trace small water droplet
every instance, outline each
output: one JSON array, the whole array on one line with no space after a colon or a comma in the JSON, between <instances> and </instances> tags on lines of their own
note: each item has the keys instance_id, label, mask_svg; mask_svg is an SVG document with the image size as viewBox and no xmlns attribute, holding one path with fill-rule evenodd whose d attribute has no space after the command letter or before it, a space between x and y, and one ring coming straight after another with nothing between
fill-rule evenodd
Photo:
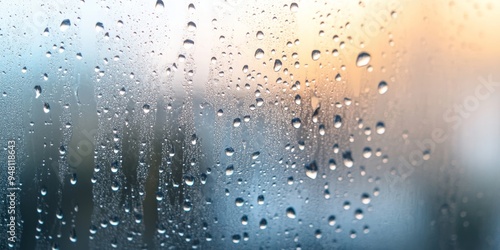
<instances>
[{"instance_id":1,"label":"small water droplet","mask_svg":"<svg viewBox=\"0 0 500 250\"><path fill-rule=\"evenodd\" d=\"M331 216L330 215L328 219L328 223L330 226L334 226L336 223L336 217L332 215Z\"/></svg>"},{"instance_id":2,"label":"small water droplet","mask_svg":"<svg viewBox=\"0 0 500 250\"><path fill-rule=\"evenodd\" d=\"M42 92L42 89L40 85L36 85L34 88L35 92L35 98L41 97L40 96Z\"/></svg>"},{"instance_id":3,"label":"small water droplet","mask_svg":"<svg viewBox=\"0 0 500 250\"><path fill-rule=\"evenodd\" d=\"M367 193L363 193L361 197L361 200L363 204L369 204L371 200L370 195Z\"/></svg>"},{"instance_id":4,"label":"small water droplet","mask_svg":"<svg viewBox=\"0 0 500 250\"><path fill-rule=\"evenodd\" d=\"M235 118L233 121L233 127L237 128L238 127L241 125L241 119L239 118Z\"/></svg>"},{"instance_id":5,"label":"small water droplet","mask_svg":"<svg viewBox=\"0 0 500 250\"><path fill-rule=\"evenodd\" d=\"M358 221L359 220L363 219L364 215L362 210L360 209L356 209L355 213L355 217Z\"/></svg>"},{"instance_id":6,"label":"small water droplet","mask_svg":"<svg viewBox=\"0 0 500 250\"><path fill-rule=\"evenodd\" d=\"M292 207L288 207L286 210L286 214L288 218L292 219L296 218L296 214L294 208Z\"/></svg>"},{"instance_id":7,"label":"small water droplet","mask_svg":"<svg viewBox=\"0 0 500 250\"><path fill-rule=\"evenodd\" d=\"M290 10L295 13L297 12L299 8L298 4L294 2L294 4L293 2L290 6Z\"/></svg>"},{"instance_id":8,"label":"small water droplet","mask_svg":"<svg viewBox=\"0 0 500 250\"><path fill-rule=\"evenodd\" d=\"M49 113L50 111L50 105L48 103L44 103L43 107L43 111L46 113Z\"/></svg>"},{"instance_id":9,"label":"small water droplet","mask_svg":"<svg viewBox=\"0 0 500 250\"><path fill-rule=\"evenodd\" d=\"M148 113L150 112L150 106L148 104L144 104L143 107L143 112L147 114Z\"/></svg>"},{"instance_id":10,"label":"small water droplet","mask_svg":"<svg viewBox=\"0 0 500 250\"><path fill-rule=\"evenodd\" d=\"M335 115L334 120L334 127L336 128L340 128L342 125L342 119L340 115Z\"/></svg>"},{"instance_id":11,"label":"small water droplet","mask_svg":"<svg viewBox=\"0 0 500 250\"><path fill-rule=\"evenodd\" d=\"M262 229L266 229L267 227L267 220L265 219L261 219L260 223L259 224L259 228Z\"/></svg>"},{"instance_id":12,"label":"small water droplet","mask_svg":"<svg viewBox=\"0 0 500 250\"><path fill-rule=\"evenodd\" d=\"M385 81L381 81L378 86L378 90L379 94L385 94L388 90L388 85Z\"/></svg>"},{"instance_id":13,"label":"small water droplet","mask_svg":"<svg viewBox=\"0 0 500 250\"><path fill-rule=\"evenodd\" d=\"M380 135L385 133L385 124L382 122L378 122L376 125L376 130L377 134L381 134Z\"/></svg>"},{"instance_id":14,"label":"small water droplet","mask_svg":"<svg viewBox=\"0 0 500 250\"><path fill-rule=\"evenodd\" d=\"M306 176L312 179L316 179L318 172L318 167L315 161L314 161L309 164L305 165L306 172Z\"/></svg>"},{"instance_id":15,"label":"small water droplet","mask_svg":"<svg viewBox=\"0 0 500 250\"><path fill-rule=\"evenodd\" d=\"M95 28L96 32L100 32L104 30L104 26L103 23L99 22L97 22L95 26Z\"/></svg>"}]
</instances>

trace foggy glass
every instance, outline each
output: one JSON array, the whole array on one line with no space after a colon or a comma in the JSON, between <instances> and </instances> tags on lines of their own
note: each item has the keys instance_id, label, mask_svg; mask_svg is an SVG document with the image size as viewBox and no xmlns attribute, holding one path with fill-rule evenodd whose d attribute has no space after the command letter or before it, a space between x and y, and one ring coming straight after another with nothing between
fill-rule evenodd
<instances>
[{"instance_id":1,"label":"foggy glass","mask_svg":"<svg viewBox=\"0 0 500 250\"><path fill-rule=\"evenodd\" d=\"M500 134L500 60L499 5L493 1L379 1L254 1L232 0L198 1L0 1L0 115L0 139L1 249L441 249L496 249L500 248L498 207Z\"/></svg>"}]
</instances>

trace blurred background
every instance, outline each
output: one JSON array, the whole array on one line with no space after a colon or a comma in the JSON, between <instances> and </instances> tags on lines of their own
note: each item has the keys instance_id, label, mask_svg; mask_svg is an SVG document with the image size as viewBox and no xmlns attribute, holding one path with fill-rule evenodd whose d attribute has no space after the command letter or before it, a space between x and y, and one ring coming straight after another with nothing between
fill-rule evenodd
<instances>
[{"instance_id":1,"label":"blurred background","mask_svg":"<svg viewBox=\"0 0 500 250\"><path fill-rule=\"evenodd\" d=\"M500 167L500 62L499 3L489 0L438 1L376 0L352 1L254 1L232 0L198 1L93 1L0 1L0 145L0 182L2 231L0 249L350 249L500 249L499 187ZM9 241L11 182L8 176L15 177L15 241ZM15 141L16 171L8 173L9 141Z\"/></svg>"}]
</instances>

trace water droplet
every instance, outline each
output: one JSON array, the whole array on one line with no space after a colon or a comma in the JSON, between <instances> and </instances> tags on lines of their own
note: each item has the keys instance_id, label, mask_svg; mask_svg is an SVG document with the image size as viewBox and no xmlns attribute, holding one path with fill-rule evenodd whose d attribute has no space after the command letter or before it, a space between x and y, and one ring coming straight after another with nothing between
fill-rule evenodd
<instances>
[{"instance_id":1,"label":"water droplet","mask_svg":"<svg viewBox=\"0 0 500 250\"><path fill-rule=\"evenodd\" d=\"M163 12L164 8L164 2L161 0L157 0L155 7L155 11L158 13L159 13Z\"/></svg>"},{"instance_id":2,"label":"water droplet","mask_svg":"<svg viewBox=\"0 0 500 250\"><path fill-rule=\"evenodd\" d=\"M264 203L264 196L263 195L259 195L257 201L257 202L259 205L263 205Z\"/></svg>"},{"instance_id":3,"label":"water droplet","mask_svg":"<svg viewBox=\"0 0 500 250\"><path fill-rule=\"evenodd\" d=\"M336 217L332 215L331 216L330 215L328 219L328 223L330 226L334 226L336 223Z\"/></svg>"},{"instance_id":4,"label":"water droplet","mask_svg":"<svg viewBox=\"0 0 500 250\"><path fill-rule=\"evenodd\" d=\"M363 150L363 157L367 159L371 157L372 153L372 151L370 147L365 147Z\"/></svg>"},{"instance_id":5,"label":"water droplet","mask_svg":"<svg viewBox=\"0 0 500 250\"><path fill-rule=\"evenodd\" d=\"M378 86L378 90L379 94L385 94L388 90L388 85L385 81L381 81Z\"/></svg>"},{"instance_id":6,"label":"water droplet","mask_svg":"<svg viewBox=\"0 0 500 250\"><path fill-rule=\"evenodd\" d=\"M159 191L156 193L156 200L158 201L162 201L164 197L164 196L163 192Z\"/></svg>"},{"instance_id":7,"label":"water droplet","mask_svg":"<svg viewBox=\"0 0 500 250\"><path fill-rule=\"evenodd\" d=\"M262 59L264 56L264 52L263 50L259 48L259 50L258 48L255 52L255 58L258 59Z\"/></svg>"},{"instance_id":8,"label":"water droplet","mask_svg":"<svg viewBox=\"0 0 500 250\"><path fill-rule=\"evenodd\" d=\"M235 202L236 206L240 207L243 206L244 202L243 198L239 197L235 199Z\"/></svg>"},{"instance_id":9,"label":"water droplet","mask_svg":"<svg viewBox=\"0 0 500 250\"><path fill-rule=\"evenodd\" d=\"M286 210L286 214L288 218L292 219L296 218L296 214L294 208L292 207L288 207Z\"/></svg>"},{"instance_id":10,"label":"water droplet","mask_svg":"<svg viewBox=\"0 0 500 250\"><path fill-rule=\"evenodd\" d=\"M355 212L355 217L358 221L359 220L363 219L364 215L362 210L360 209L356 209Z\"/></svg>"},{"instance_id":11,"label":"water droplet","mask_svg":"<svg viewBox=\"0 0 500 250\"><path fill-rule=\"evenodd\" d=\"M349 201L345 201L343 205L344 210L349 210L350 208L350 202Z\"/></svg>"},{"instance_id":12,"label":"water droplet","mask_svg":"<svg viewBox=\"0 0 500 250\"><path fill-rule=\"evenodd\" d=\"M241 236L238 234L236 234L232 236L232 242L236 244L240 242Z\"/></svg>"},{"instance_id":13,"label":"water droplet","mask_svg":"<svg viewBox=\"0 0 500 250\"><path fill-rule=\"evenodd\" d=\"M256 37L259 41L260 40L264 39L264 33L262 31L258 31L256 35Z\"/></svg>"},{"instance_id":14,"label":"water droplet","mask_svg":"<svg viewBox=\"0 0 500 250\"><path fill-rule=\"evenodd\" d=\"M60 30L64 32L64 31L68 30L71 25L71 23L69 19L65 19L61 22L60 26Z\"/></svg>"},{"instance_id":15,"label":"water droplet","mask_svg":"<svg viewBox=\"0 0 500 250\"><path fill-rule=\"evenodd\" d=\"M43 111L46 113L49 113L50 111L50 105L48 103L44 103L43 107Z\"/></svg>"},{"instance_id":16,"label":"water droplet","mask_svg":"<svg viewBox=\"0 0 500 250\"><path fill-rule=\"evenodd\" d=\"M41 94L42 93L42 89L40 85L36 85L34 88L35 92L35 98L38 98Z\"/></svg>"},{"instance_id":17,"label":"water droplet","mask_svg":"<svg viewBox=\"0 0 500 250\"><path fill-rule=\"evenodd\" d=\"M46 196L47 192L47 189L44 187L42 187L40 191L40 193L42 196Z\"/></svg>"},{"instance_id":18,"label":"water droplet","mask_svg":"<svg viewBox=\"0 0 500 250\"><path fill-rule=\"evenodd\" d=\"M313 50L311 55L313 60L316 61L320 58L321 54L322 53L318 50Z\"/></svg>"},{"instance_id":19,"label":"water droplet","mask_svg":"<svg viewBox=\"0 0 500 250\"><path fill-rule=\"evenodd\" d=\"M295 103L298 105L302 104L301 103L301 96L297 94L295 97Z\"/></svg>"},{"instance_id":20,"label":"water droplet","mask_svg":"<svg viewBox=\"0 0 500 250\"><path fill-rule=\"evenodd\" d=\"M343 162L345 166L349 168L353 166L354 164L351 154L351 151L347 151L343 153Z\"/></svg>"},{"instance_id":21,"label":"water droplet","mask_svg":"<svg viewBox=\"0 0 500 250\"><path fill-rule=\"evenodd\" d=\"M337 73L336 77L335 75L335 80L338 82L340 82L342 79L341 75L339 74L341 73Z\"/></svg>"},{"instance_id":22,"label":"water droplet","mask_svg":"<svg viewBox=\"0 0 500 250\"><path fill-rule=\"evenodd\" d=\"M385 124L382 122L378 122L376 125L376 130L377 134L381 134L380 135L385 133Z\"/></svg>"},{"instance_id":23,"label":"water droplet","mask_svg":"<svg viewBox=\"0 0 500 250\"><path fill-rule=\"evenodd\" d=\"M225 172L227 176L229 176L233 174L234 172L234 167L233 165L229 165L226 169L226 172Z\"/></svg>"},{"instance_id":24,"label":"water droplet","mask_svg":"<svg viewBox=\"0 0 500 250\"><path fill-rule=\"evenodd\" d=\"M103 23L99 22L97 22L95 26L95 30L98 32L100 32L104 30L104 26Z\"/></svg>"},{"instance_id":25,"label":"water droplet","mask_svg":"<svg viewBox=\"0 0 500 250\"><path fill-rule=\"evenodd\" d=\"M195 31L197 27L195 23L193 22L188 22L188 23L187 27L188 31Z\"/></svg>"},{"instance_id":26,"label":"water droplet","mask_svg":"<svg viewBox=\"0 0 500 250\"><path fill-rule=\"evenodd\" d=\"M46 36L48 36L50 34L49 29L48 27L44 29L46 30L43 31L43 35Z\"/></svg>"},{"instance_id":27,"label":"water droplet","mask_svg":"<svg viewBox=\"0 0 500 250\"><path fill-rule=\"evenodd\" d=\"M363 193L361 197L361 200L363 204L369 204L371 200L370 195L367 193Z\"/></svg>"},{"instance_id":28,"label":"water droplet","mask_svg":"<svg viewBox=\"0 0 500 250\"><path fill-rule=\"evenodd\" d=\"M336 128L340 128L342 125L342 119L340 115L335 115L334 120L334 127Z\"/></svg>"},{"instance_id":29,"label":"water droplet","mask_svg":"<svg viewBox=\"0 0 500 250\"><path fill-rule=\"evenodd\" d=\"M228 156L232 156L234 153L234 149L231 147L229 147L225 149L225 154Z\"/></svg>"},{"instance_id":30,"label":"water droplet","mask_svg":"<svg viewBox=\"0 0 500 250\"><path fill-rule=\"evenodd\" d=\"M183 44L183 45L185 49L189 49L193 47L194 45L194 41L188 39L184 41Z\"/></svg>"},{"instance_id":31,"label":"water droplet","mask_svg":"<svg viewBox=\"0 0 500 250\"><path fill-rule=\"evenodd\" d=\"M305 165L306 172L306 176L307 176L312 179L316 179L318 171L318 167L315 161L314 161L309 164Z\"/></svg>"},{"instance_id":32,"label":"water droplet","mask_svg":"<svg viewBox=\"0 0 500 250\"><path fill-rule=\"evenodd\" d=\"M124 94L125 96L126 91L125 87L123 87L119 90L119 94L123 96Z\"/></svg>"},{"instance_id":33,"label":"water droplet","mask_svg":"<svg viewBox=\"0 0 500 250\"><path fill-rule=\"evenodd\" d=\"M70 183L71 185L75 185L77 182L77 174L75 173L73 173L70 179Z\"/></svg>"},{"instance_id":34,"label":"water droplet","mask_svg":"<svg viewBox=\"0 0 500 250\"><path fill-rule=\"evenodd\" d=\"M356 62L356 66L361 67L368 65L368 62L369 64L371 58L370 54L369 54L365 52L361 52L360 54L359 52Z\"/></svg>"},{"instance_id":35,"label":"water droplet","mask_svg":"<svg viewBox=\"0 0 500 250\"><path fill-rule=\"evenodd\" d=\"M240 118L237 118L233 120L233 127L235 127L235 128L240 126L241 125L241 121Z\"/></svg>"},{"instance_id":36,"label":"water droplet","mask_svg":"<svg viewBox=\"0 0 500 250\"><path fill-rule=\"evenodd\" d=\"M319 239L322 237L322 233L320 229L317 229L315 232L315 236L318 240Z\"/></svg>"},{"instance_id":37,"label":"water droplet","mask_svg":"<svg viewBox=\"0 0 500 250\"><path fill-rule=\"evenodd\" d=\"M291 122L293 127L298 129L299 128L301 127L301 122L300 118L293 118Z\"/></svg>"},{"instance_id":38,"label":"water droplet","mask_svg":"<svg viewBox=\"0 0 500 250\"><path fill-rule=\"evenodd\" d=\"M148 104L144 104L143 107L143 112L146 114L150 112L150 106Z\"/></svg>"},{"instance_id":39,"label":"water droplet","mask_svg":"<svg viewBox=\"0 0 500 250\"><path fill-rule=\"evenodd\" d=\"M248 218L245 214L243 217L242 215L241 221L242 225L247 225L248 223Z\"/></svg>"},{"instance_id":40,"label":"water droplet","mask_svg":"<svg viewBox=\"0 0 500 250\"><path fill-rule=\"evenodd\" d=\"M71 242L77 242L77 237L75 228L72 228L69 238Z\"/></svg>"},{"instance_id":41,"label":"water droplet","mask_svg":"<svg viewBox=\"0 0 500 250\"><path fill-rule=\"evenodd\" d=\"M274 71L277 72L281 70L282 66L282 62L278 59L276 59L274 65Z\"/></svg>"},{"instance_id":42,"label":"water droplet","mask_svg":"<svg viewBox=\"0 0 500 250\"><path fill-rule=\"evenodd\" d=\"M260 223L259 224L259 228L262 229L266 229L267 227L267 220L265 219L261 219Z\"/></svg>"},{"instance_id":43,"label":"water droplet","mask_svg":"<svg viewBox=\"0 0 500 250\"><path fill-rule=\"evenodd\" d=\"M295 13L297 12L299 8L298 4L294 2L294 4L293 2L290 6L290 10Z\"/></svg>"},{"instance_id":44,"label":"water droplet","mask_svg":"<svg viewBox=\"0 0 500 250\"><path fill-rule=\"evenodd\" d=\"M330 170L335 170L336 168L336 161L334 159L330 159L329 162L329 166Z\"/></svg>"}]
</instances>

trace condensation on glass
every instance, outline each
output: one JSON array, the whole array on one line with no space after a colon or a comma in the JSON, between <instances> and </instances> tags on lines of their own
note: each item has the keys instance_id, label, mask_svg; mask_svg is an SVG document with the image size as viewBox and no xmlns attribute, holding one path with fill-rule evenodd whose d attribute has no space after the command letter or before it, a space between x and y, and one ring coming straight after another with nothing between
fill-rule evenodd
<instances>
[{"instance_id":1,"label":"condensation on glass","mask_svg":"<svg viewBox=\"0 0 500 250\"><path fill-rule=\"evenodd\" d=\"M500 142L499 85L499 6L493 1L264 1L113 1L37 1L0 1L0 45L2 49L0 73L1 146L0 207L2 221L1 248L84 249L433 249L499 248L498 187ZM9 241L9 221L15 221L15 241ZM11 153L16 155L15 171L7 171ZM9 144L15 142L15 154Z\"/></svg>"}]
</instances>

